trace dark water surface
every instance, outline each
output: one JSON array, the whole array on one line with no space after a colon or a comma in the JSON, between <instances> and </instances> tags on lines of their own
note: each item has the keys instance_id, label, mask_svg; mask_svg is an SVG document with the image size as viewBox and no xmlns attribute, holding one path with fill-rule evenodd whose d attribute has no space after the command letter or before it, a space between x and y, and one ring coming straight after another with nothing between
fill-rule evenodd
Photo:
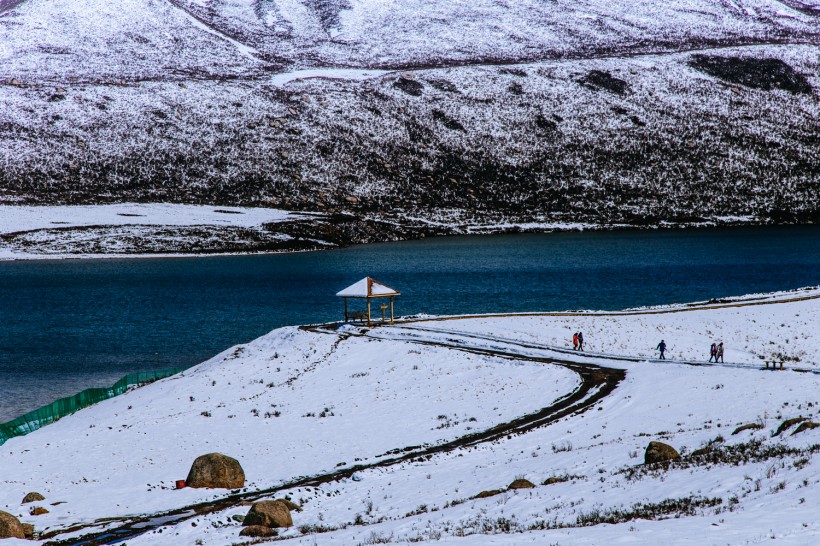
<instances>
[{"instance_id":1,"label":"dark water surface","mask_svg":"<svg viewBox=\"0 0 820 546\"><path fill-rule=\"evenodd\" d=\"M89 260L0 262L0 422L83 388L109 384L128 372L193 365L234 344L246 342L280 326L340 319L342 303L333 294L367 274L403 292L395 303L399 315L421 312L449 314L580 309L608 309L699 300L755 292L790 289L820 283L820 226L699 229L695 230L599 232L438 238L421 241L369 245L334 251L278 255L167 259Z\"/></svg>"}]
</instances>

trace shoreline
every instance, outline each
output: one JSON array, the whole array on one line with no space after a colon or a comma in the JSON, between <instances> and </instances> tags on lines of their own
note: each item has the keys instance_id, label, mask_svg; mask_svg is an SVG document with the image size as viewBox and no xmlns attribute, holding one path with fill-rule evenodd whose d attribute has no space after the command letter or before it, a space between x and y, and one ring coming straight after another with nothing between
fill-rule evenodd
<instances>
[{"instance_id":1,"label":"shoreline","mask_svg":"<svg viewBox=\"0 0 820 546\"><path fill-rule=\"evenodd\" d=\"M820 299L820 285L801 287L789 290L721 297L719 301L678 302L655 306L637 307L611 311L589 309L583 310L541 311L510 313L469 314L455 315L430 315L420 314L396 317L395 324L399 326L411 324L479 319L551 317L575 317L579 318L594 317L623 317L711 310L762 305L771 305ZM282 328L296 328L307 331L324 331L331 327L341 327L344 323L330 322L286 326ZM7 425L27 415L32 414L57 402L61 398L17 416L0 425ZM131 375L150 374L161 374L169 370L152 370L127 374L123 379ZM246 345L241 344L228 348L213 356L212 360L231 351L236 347ZM196 364L185 368L175 368L179 374L200 364ZM809 296L793 297L804 292L810 292ZM147 382L134 386L138 388L151 383ZM820 370L804 370L819 374ZM63 398L72 398L79 393Z\"/></svg>"},{"instance_id":2,"label":"shoreline","mask_svg":"<svg viewBox=\"0 0 820 546\"><path fill-rule=\"evenodd\" d=\"M123 203L118 205L66 206L34 206L0 205L0 261L99 260L251 256L332 250L365 244L420 240L434 237L561 233L593 231L606 232L658 230L691 230L772 226L811 226L815 223L775 223L763 218L751 216L732 216L716 217L697 222L662 222L650 225L621 223L605 224L525 220L518 221L502 220L496 223L456 224L415 216L394 217L358 216L351 214L308 212L252 207L222 207L214 205L192 205ZM2 214L21 211L35 217L51 214L44 218L24 218L22 231L16 218ZM73 214L72 221L55 221L60 215ZM121 251L90 251L105 246L109 248L118 247Z\"/></svg>"}]
</instances>

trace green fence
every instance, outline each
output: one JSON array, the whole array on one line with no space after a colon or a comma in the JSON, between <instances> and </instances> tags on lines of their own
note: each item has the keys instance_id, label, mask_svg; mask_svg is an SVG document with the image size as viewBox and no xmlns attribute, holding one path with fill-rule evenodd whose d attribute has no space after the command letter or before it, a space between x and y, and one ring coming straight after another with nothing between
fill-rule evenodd
<instances>
[{"instance_id":1,"label":"green fence","mask_svg":"<svg viewBox=\"0 0 820 546\"><path fill-rule=\"evenodd\" d=\"M0 423L0 446L12 437L22 436L98 402L117 396L127 391L129 387L148 383L174 375L184 370L184 367L171 369L135 373L126 375L110 387L96 388L91 388L69 397L59 399L47 405L16 418L6 423Z\"/></svg>"}]
</instances>

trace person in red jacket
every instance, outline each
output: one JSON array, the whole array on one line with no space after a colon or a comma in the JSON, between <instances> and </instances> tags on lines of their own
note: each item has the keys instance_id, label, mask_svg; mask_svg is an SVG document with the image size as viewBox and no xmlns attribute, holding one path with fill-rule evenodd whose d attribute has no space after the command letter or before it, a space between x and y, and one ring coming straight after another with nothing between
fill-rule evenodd
<instances>
[{"instance_id":1,"label":"person in red jacket","mask_svg":"<svg viewBox=\"0 0 820 546\"><path fill-rule=\"evenodd\" d=\"M574 350L578 350L579 341L578 334L577 332L573 334L573 348Z\"/></svg>"}]
</instances>

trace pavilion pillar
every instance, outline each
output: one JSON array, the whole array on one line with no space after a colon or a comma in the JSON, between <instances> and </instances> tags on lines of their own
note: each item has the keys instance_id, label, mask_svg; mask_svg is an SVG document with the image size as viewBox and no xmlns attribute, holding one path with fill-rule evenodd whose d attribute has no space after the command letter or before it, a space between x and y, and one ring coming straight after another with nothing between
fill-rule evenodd
<instances>
[{"instance_id":1,"label":"pavilion pillar","mask_svg":"<svg viewBox=\"0 0 820 546\"><path fill-rule=\"evenodd\" d=\"M394 307L393 303L394 299L392 295L390 298L390 323L393 324L394 322Z\"/></svg>"},{"instance_id":2,"label":"pavilion pillar","mask_svg":"<svg viewBox=\"0 0 820 546\"><path fill-rule=\"evenodd\" d=\"M371 300L368 296L368 298L366 298L367 304L367 322L368 326L371 326Z\"/></svg>"}]
</instances>

